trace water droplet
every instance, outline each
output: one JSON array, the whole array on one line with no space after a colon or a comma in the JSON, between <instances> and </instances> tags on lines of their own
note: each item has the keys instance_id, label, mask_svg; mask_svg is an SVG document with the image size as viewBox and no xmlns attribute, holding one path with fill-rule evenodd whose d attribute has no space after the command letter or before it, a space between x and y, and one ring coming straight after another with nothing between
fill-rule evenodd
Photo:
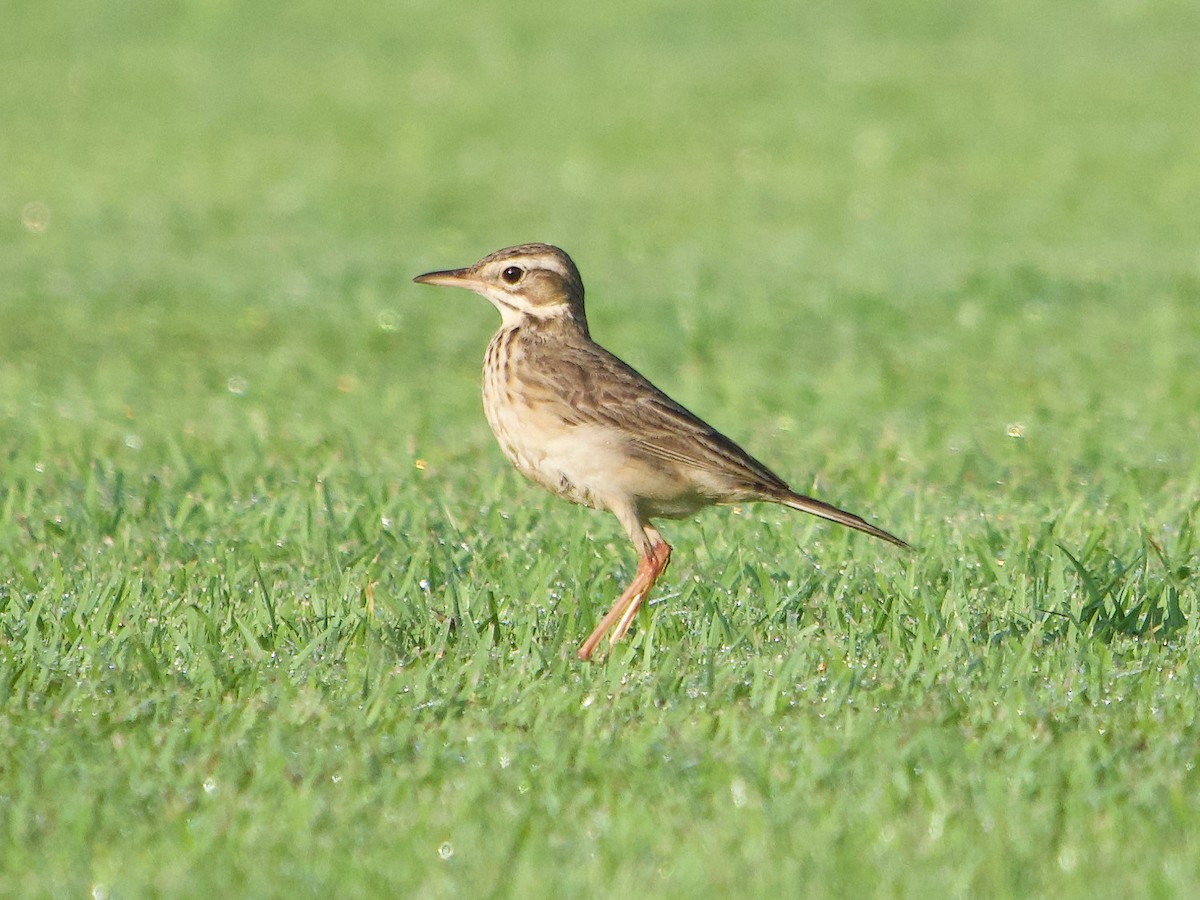
<instances>
[{"instance_id":1,"label":"water droplet","mask_svg":"<svg viewBox=\"0 0 1200 900\"><path fill-rule=\"evenodd\" d=\"M1078 861L1077 855L1073 847L1067 845L1062 848L1059 854L1057 860L1059 866L1062 871L1070 873L1075 868Z\"/></svg>"},{"instance_id":2,"label":"water droplet","mask_svg":"<svg viewBox=\"0 0 1200 900\"><path fill-rule=\"evenodd\" d=\"M308 296L311 290L311 283L307 274L301 271L293 271L286 276L284 280L284 290L291 299L300 300Z\"/></svg>"},{"instance_id":3,"label":"water droplet","mask_svg":"<svg viewBox=\"0 0 1200 900\"><path fill-rule=\"evenodd\" d=\"M399 329L400 321L400 317L398 313L393 310L386 309L380 311L377 318L377 322L379 329L385 332L394 332Z\"/></svg>"},{"instance_id":4,"label":"water droplet","mask_svg":"<svg viewBox=\"0 0 1200 900\"><path fill-rule=\"evenodd\" d=\"M206 794L210 794L214 793L217 787L217 783L214 778L210 776L203 781L203 788Z\"/></svg>"},{"instance_id":5,"label":"water droplet","mask_svg":"<svg viewBox=\"0 0 1200 900\"><path fill-rule=\"evenodd\" d=\"M730 785L730 790L733 804L737 808L742 808L748 803L748 789L744 780L740 778L735 778Z\"/></svg>"},{"instance_id":6,"label":"water droplet","mask_svg":"<svg viewBox=\"0 0 1200 900\"><path fill-rule=\"evenodd\" d=\"M21 221L26 230L33 234L41 234L45 232L50 224L51 214L49 206L44 201L34 201L23 205L21 212Z\"/></svg>"},{"instance_id":7,"label":"water droplet","mask_svg":"<svg viewBox=\"0 0 1200 900\"><path fill-rule=\"evenodd\" d=\"M937 842L942 836L944 832L945 819L944 814L938 812L933 815L929 826L928 833L931 841Z\"/></svg>"},{"instance_id":8,"label":"water droplet","mask_svg":"<svg viewBox=\"0 0 1200 900\"><path fill-rule=\"evenodd\" d=\"M982 314L978 304L969 301L961 304L956 316L957 325L965 329L973 329L979 324Z\"/></svg>"},{"instance_id":9,"label":"water droplet","mask_svg":"<svg viewBox=\"0 0 1200 900\"><path fill-rule=\"evenodd\" d=\"M247 392L249 385L248 380L241 376L234 375L229 377L227 381L227 388L229 392L237 396L242 396Z\"/></svg>"},{"instance_id":10,"label":"water droplet","mask_svg":"<svg viewBox=\"0 0 1200 900\"><path fill-rule=\"evenodd\" d=\"M452 858L454 854L454 848L450 842L443 842L438 849L438 855L443 860L448 860Z\"/></svg>"},{"instance_id":11,"label":"water droplet","mask_svg":"<svg viewBox=\"0 0 1200 900\"><path fill-rule=\"evenodd\" d=\"M853 138L851 152L855 162L864 169L877 170L885 166L892 156L893 142L891 135L885 127L873 125L864 128Z\"/></svg>"}]
</instances>

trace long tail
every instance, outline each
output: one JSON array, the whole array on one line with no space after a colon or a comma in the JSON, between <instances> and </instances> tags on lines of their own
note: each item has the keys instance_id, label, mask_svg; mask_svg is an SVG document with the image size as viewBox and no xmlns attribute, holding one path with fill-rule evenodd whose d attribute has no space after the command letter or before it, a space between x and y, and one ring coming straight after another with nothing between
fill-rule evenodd
<instances>
[{"instance_id":1,"label":"long tail","mask_svg":"<svg viewBox=\"0 0 1200 900\"><path fill-rule=\"evenodd\" d=\"M797 510L802 511L871 535L910 551L915 549L903 540L880 528L873 525L856 515L819 500L794 493L779 495L777 502Z\"/></svg>"}]
</instances>

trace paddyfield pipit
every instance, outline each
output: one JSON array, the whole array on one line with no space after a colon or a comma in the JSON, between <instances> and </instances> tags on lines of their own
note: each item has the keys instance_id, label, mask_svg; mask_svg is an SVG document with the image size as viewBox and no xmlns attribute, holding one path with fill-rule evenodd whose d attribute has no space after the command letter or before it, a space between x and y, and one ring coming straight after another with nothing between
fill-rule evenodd
<instances>
[{"instance_id":1,"label":"paddyfield pipit","mask_svg":"<svg viewBox=\"0 0 1200 900\"><path fill-rule=\"evenodd\" d=\"M564 251L551 245L535 243L498 250L469 267L428 273L413 279L418 283L466 288L493 302L503 321L487 347L483 370L483 404L487 419L506 457L524 476L566 500L614 513L640 555L635 577L577 652L587 661L605 635L611 632L610 645L622 637L671 557L671 548L651 522L656 518L682 518L712 504L771 501L830 520L907 548L906 542L847 511L800 494L742 448L663 393L647 379L591 339L584 310L584 287L575 264Z\"/></svg>"}]
</instances>

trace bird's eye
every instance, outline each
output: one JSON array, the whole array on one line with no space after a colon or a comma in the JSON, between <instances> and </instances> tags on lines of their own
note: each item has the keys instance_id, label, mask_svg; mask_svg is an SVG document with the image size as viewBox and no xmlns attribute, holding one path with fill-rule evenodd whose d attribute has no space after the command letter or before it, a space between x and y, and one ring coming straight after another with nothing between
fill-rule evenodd
<instances>
[{"instance_id":1,"label":"bird's eye","mask_svg":"<svg viewBox=\"0 0 1200 900\"><path fill-rule=\"evenodd\" d=\"M509 266L502 271L501 276L504 281L509 284L516 284L521 278L524 273L522 269L516 266Z\"/></svg>"}]
</instances>

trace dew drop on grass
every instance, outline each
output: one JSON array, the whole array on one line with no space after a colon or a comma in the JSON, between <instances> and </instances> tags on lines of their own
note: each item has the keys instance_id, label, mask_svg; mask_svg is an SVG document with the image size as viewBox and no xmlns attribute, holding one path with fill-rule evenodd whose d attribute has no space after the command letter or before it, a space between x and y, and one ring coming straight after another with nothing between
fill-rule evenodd
<instances>
[{"instance_id":1,"label":"dew drop on grass","mask_svg":"<svg viewBox=\"0 0 1200 900\"><path fill-rule=\"evenodd\" d=\"M1074 870L1078 861L1076 852L1072 846L1068 845L1063 847L1058 856L1057 862L1062 871L1068 873Z\"/></svg>"},{"instance_id":2,"label":"dew drop on grass","mask_svg":"<svg viewBox=\"0 0 1200 900\"><path fill-rule=\"evenodd\" d=\"M451 843L447 841L441 844L438 849L438 855L443 860L448 860L452 858L454 854L454 849Z\"/></svg>"},{"instance_id":3,"label":"dew drop on grass","mask_svg":"<svg viewBox=\"0 0 1200 900\"><path fill-rule=\"evenodd\" d=\"M748 803L748 789L744 780L740 778L735 778L730 785L731 798L735 808L742 808Z\"/></svg>"},{"instance_id":4,"label":"dew drop on grass","mask_svg":"<svg viewBox=\"0 0 1200 900\"><path fill-rule=\"evenodd\" d=\"M32 234L43 234L49 226L51 218L50 208L44 201L32 201L27 203L22 207L21 214L22 223L26 230Z\"/></svg>"},{"instance_id":5,"label":"dew drop on grass","mask_svg":"<svg viewBox=\"0 0 1200 900\"><path fill-rule=\"evenodd\" d=\"M928 831L930 840L934 842L939 841L944 832L945 816L939 812L934 814L931 820Z\"/></svg>"},{"instance_id":6,"label":"dew drop on grass","mask_svg":"<svg viewBox=\"0 0 1200 900\"><path fill-rule=\"evenodd\" d=\"M206 794L210 794L214 793L217 787L217 783L215 779L210 776L203 781L203 788Z\"/></svg>"}]
</instances>

